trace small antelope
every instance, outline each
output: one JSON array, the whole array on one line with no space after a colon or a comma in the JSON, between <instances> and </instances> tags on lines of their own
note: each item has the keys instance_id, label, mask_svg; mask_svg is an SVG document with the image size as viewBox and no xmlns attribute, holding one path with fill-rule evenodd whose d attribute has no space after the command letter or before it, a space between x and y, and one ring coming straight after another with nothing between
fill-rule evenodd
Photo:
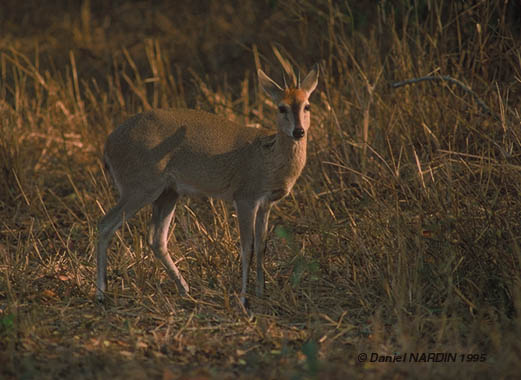
<instances>
[{"instance_id":1,"label":"small antelope","mask_svg":"<svg viewBox=\"0 0 521 380\"><path fill-rule=\"evenodd\" d=\"M148 111L130 118L110 134L105 145L104 160L120 193L119 202L99 222L99 238L97 246L97 286L96 299L102 303L107 285L106 274L107 250L111 237L124 221L151 202L153 206L148 242L175 282L181 294L189 293L189 287L167 251L168 230L174 214L177 199L182 195L201 195L233 201L237 210L241 246L242 278L241 303L246 306L246 300L249 264L254 251L257 269L256 294L262 296L264 287L263 258L270 207L289 193L305 165L307 133L310 123L310 105L308 100L318 83L318 65L316 65L296 88L282 88L259 69L258 78L262 88L278 106L278 132L239 125L216 115L198 110L181 109Z\"/></svg>"}]
</instances>

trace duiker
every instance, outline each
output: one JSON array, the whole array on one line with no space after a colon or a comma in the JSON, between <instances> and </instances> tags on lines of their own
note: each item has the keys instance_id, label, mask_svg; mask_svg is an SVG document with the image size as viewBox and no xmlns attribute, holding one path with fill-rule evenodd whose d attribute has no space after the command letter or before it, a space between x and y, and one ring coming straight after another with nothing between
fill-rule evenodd
<instances>
[{"instance_id":1,"label":"duiker","mask_svg":"<svg viewBox=\"0 0 521 380\"><path fill-rule=\"evenodd\" d=\"M257 269L256 294L262 296L264 287L263 258L269 213L272 205L287 195L293 187L305 164L307 135L310 124L310 105L308 99L317 86L319 73L317 64L296 88L282 88L259 69L258 78L262 88L278 106L277 132L240 125L213 114L198 110L180 109L147 111L130 118L109 135L105 147L104 160L120 193L119 202L99 221L99 239L97 245L97 301L103 301L106 283L107 250L111 237L124 221L146 205L152 203L153 208L148 240L155 254L161 261L183 295L190 288L167 252L168 232L178 198L183 195L206 196L233 201L238 215L241 248L242 276L241 303L246 303L249 264L255 251Z\"/></svg>"}]
</instances>

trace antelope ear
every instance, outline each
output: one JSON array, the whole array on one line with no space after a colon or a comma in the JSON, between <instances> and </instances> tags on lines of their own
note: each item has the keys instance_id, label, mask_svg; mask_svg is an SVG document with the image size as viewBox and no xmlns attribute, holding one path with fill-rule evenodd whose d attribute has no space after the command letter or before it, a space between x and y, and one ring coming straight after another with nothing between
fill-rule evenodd
<instances>
[{"instance_id":1,"label":"antelope ear","mask_svg":"<svg viewBox=\"0 0 521 380\"><path fill-rule=\"evenodd\" d=\"M258 76L259 82L261 87L269 97L277 103L282 99L284 91L279 85L270 78L260 69L258 69Z\"/></svg>"},{"instance_id":2,"label":"antelope ear","mask_svg":"<svg viewBox=\"0 0 521 380\"><path fill-rule=\"evenodd\" d=\"M301 87L301 89L307 92L308 96L314 91L318 83L319 72L319 68L318 64L315 64L312 69L307 75L303 81Z\"/></svg>"}]
</instances>

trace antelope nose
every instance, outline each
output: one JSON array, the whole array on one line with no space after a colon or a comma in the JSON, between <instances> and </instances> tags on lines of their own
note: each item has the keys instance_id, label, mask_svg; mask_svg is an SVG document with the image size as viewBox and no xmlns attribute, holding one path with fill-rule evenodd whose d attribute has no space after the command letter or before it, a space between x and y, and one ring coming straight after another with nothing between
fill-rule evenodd
<instances>
[{"instance_id":1,"label":"antelope nose","mask_svg":"<svg viewBox=\"0 0 521 380\"><path fill-rule=\"evenodd\" d=\"M305 134L305 133L304 129L300 128L295 128L292 134L295 139L299 139L303 137Z\"/></svg>"}]
</instances>

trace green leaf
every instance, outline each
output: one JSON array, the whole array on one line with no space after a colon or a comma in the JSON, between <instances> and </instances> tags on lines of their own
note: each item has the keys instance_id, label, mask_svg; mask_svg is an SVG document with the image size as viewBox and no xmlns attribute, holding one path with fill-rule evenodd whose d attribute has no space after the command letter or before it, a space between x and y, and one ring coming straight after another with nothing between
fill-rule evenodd
<instances>
[{"instance_id":1,"label":"green leaf","mask_svg":"<svg viewBox=\"0 0 521 380\"><path fill-rule=\"evenodd\" d=\"M318 371L319 364L318 355L319 348L317 343L312 339L310 339L303 345L301 349L306 357L306 361L309 371L313 375L317 375Z\"/></svg>"}]
</instances>

